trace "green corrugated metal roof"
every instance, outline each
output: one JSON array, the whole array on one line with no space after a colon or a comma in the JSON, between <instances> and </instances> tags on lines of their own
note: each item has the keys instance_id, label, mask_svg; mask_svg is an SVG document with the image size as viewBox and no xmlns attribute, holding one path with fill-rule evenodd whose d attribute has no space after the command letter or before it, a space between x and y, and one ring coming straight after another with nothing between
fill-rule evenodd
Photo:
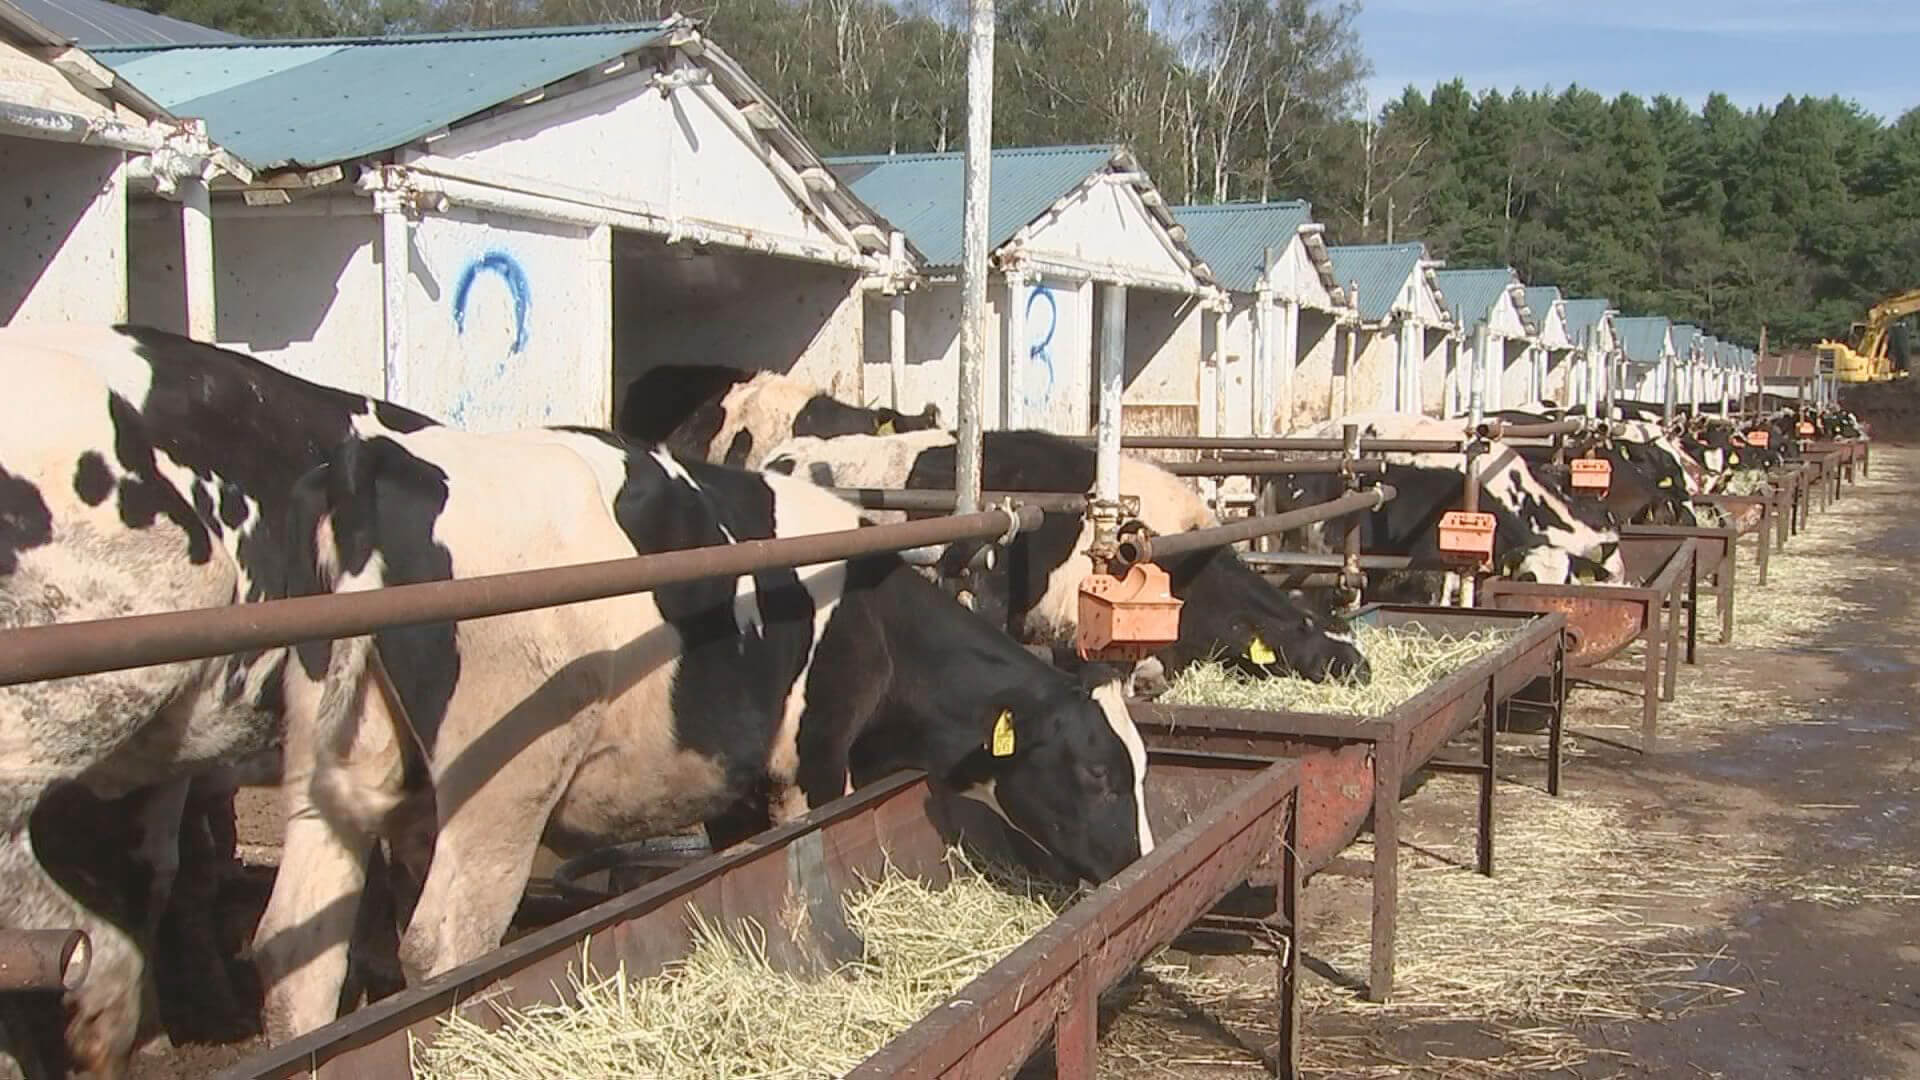
<instances>
[{"instance_id":1,"label":"green corrugated metal roof","mask_svg":"<svg viewBox=\"0 0 1920 1080\"><path fill-rule=\"evenodd\" d=\"M1703 336L1702 332L1696 327L1690 324L1673 324L1671 330L1671 337L1675 354L1685 359L1689 354L1691 347L1697 339Z\"/></svg>"},{"instance_id":2,"label":"green corrugated metal roof","mask_svg":"<svg viewBox=\"0 0 1920 1080\"><path fill-rule=\"evenodd\" d=\"M1529 286L1524 288L1525 302L1531 313L1537 326L1544 330L1545 319L1553 304L1562 300L1562 295L1558 287L1549 285Z\"/></svg>"},{"instance_id":3,"label":"green corrugated metal roof","mask_svg":"<svg viewBox=\"0 0 1920 1080\"><path fill-rule=\"evenodd\" d=\"M92 54L179 116L204 118L215 142L257 168L316 167L373 154L412 142L466 117L635 50L659 43L683 22L668 20L646 23L474 33L100 49Z\"/></svg>"},{"instance_id":4,"label":"green corrugated metal roof","mask_svg":"<svg viewBox=\"0 0 1920 1080\"><path fill-rule=\"evenodd\" d=\"M1367 322L1379 322L1388 318L1397 297L1426 255L1423 243L1333 246L1329 250L1336 279L1343 286L1357 282L1359 314Z\"/></svg>"},{"instance_id":5,"label":"green corrugated metal roof","mask_svg":"<svg viewBox=\"0 0 1920 1080\"><path fill-rule=\"evenodd\" d=\"M1643 364L1654 364L1660 362L1662 356L1668 349L1670 324L1668 318L1657 316L1623 317L1616 320L1616 332L1622 348L1631 362Z\"/></svg>"},{"instance_id":6,"label":"green corrugated metal roof","mask_svg":"<svg viewBox=\"0 0 1920 1080\"><path fill-rule=\"evenodd\" d=\"M957 268L962 258L963 200L963 154L955 152L834 157L826 159L829 167L859 199L903 232L926 258L930 270ZM1000 248L1026 225L1113 160L1119 149L1112 146L1084 145L995 149L991 156L988 250Z\"/></svg>"},{"instance_id":7,"label":"green corrugated metal roof","mask_svg":"<svg viewBox=\"0 0 1920 1080\"><path fill-rule=\"evenodd\" d=\"M1610 302L1605 299L1584 298L1564 300L1563 307L1570 337L1577 343L1582 342L1587 331L1598 324L1611 307Z\"/></svg>"},{"instance_id":8,"label":"green corrugated metal roof","mask_svg":"<svg viewBox=\"0 0 1920 1080\"><path fill-rule=\"evenodd\" d=\"M1517 279L1510 268L1478 269L1440 270L1436 274L1438 285L1447 298L1456 320L1464 333L1471 335L1485 322L1505 291Z\"/></svg>"},{"instance_id":9,"label":"green corrugated metal roof","mask_svg":"<svg viewBox=\"0 0 1920 1080\"><path fill-rule=\"evenodd\" d=\"M1304 201L1178 206L1171 210L1176 221L1187 229L1188 243L1213 271L1219 284L1233 291L1250 292L1257 290L1264 270L1264 253L1270 247L1277 254L1296 237L1300 227L1311 222L1311 205Z\"/></svg>"}]
</instances>

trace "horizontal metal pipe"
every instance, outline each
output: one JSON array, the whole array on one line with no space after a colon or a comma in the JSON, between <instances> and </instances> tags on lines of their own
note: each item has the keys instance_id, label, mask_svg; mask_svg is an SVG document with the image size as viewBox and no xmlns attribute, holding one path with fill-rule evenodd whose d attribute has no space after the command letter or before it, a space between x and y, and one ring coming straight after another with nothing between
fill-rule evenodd
<instances>
[{"instance_id":1,"label":"horizontal metal pipe","mask_svg":"<svg viewBox=\"0 0 1920 1080\"><path fill-rule=\"evenodd\" d=\"M28 930L17 929L0 929L0 992L73 990L81 985L90 969L91 945L89 937L82 931L75 929Z\"/></svg>"},{"instance_id":2,"label":"horizontal metal pipe","mask_svg":"<svg viewBox=\"0 0 1920 1080\"><path fill-rule=\"evenodd\" d=\"M1255 567L1338 569L1344 566L1344 555L1336 553L1273 552L1251 552L1242 554L1242 560ZM1360 570L1403 570L1412 568L1414 560L1409 556L1362 554L1358 556Z\"/></svg>"},{"instance_id":3,"label":"horizontal metal pipe","mask_svg":"<svg viewBox=\"0 0 1920 1080\"><path fill-rule=\"evenodd\" d=\"M1584 430L1588 422L1584 419L1571 419L1533 424L1510 424L1496 418L1485 422L1477 430L1481 436L1491 438L1546 438L1559 435L1576 434Z\"/></svg>"},{"instance_id":4,"label":"horizontal metal pipe","mask_svg":"<svg viewBox=\"0 0 1920 1080\"><path fill-rule=\"evenodd\" d=\"M955 491L935 489L830 488L835 495L866 509L909 511L952 512L957 500ZM1084 494L1041 492L983 491L982 502L994 504L1009 502L1022 506L1033 505L1046 513L1079 513L1085 510L1090 497Z\"/></svg>"},{"instance_id":5,"label":"horizontal metal pipe","mask_svg":"<svg viewBox=\"0 0 1920 1080\"><path fill-rule=\"evenodd\" d=\"M1002 509L798 537L756 540L584 564L384 588L365 592L292 598L214 608L58 624L0 631L0 685L146 666L358 635L396 627L478 618L637 593L680 582L820 563L962 540L1003 536L1015 525L1022 530L1037 528L1043 519L1039 507L1025 507L1013 515Z\"/></svg>"},{"instance_id":6,"label":"horizontal metal pipe","mask_svg":"<svg viewBox=\"0 0 1920 1080\"><path fill-rule=\"evenodd\" d=\"M1342 572L1325 570L1315 570L1303 568L1295 570L1264 568L1262 572L1272 579L1278 579L1277 583L1290 588L1307 589L1329 589L1346 587Z\"/></svg>"},{"instance_id":7,"label":"horizontal metal pipe","mask_svg":"<svg viewBox=\"0 0 1920 1080\"><path fill-rule=\"evenodd\" d=\"M1188 477L1214 477L1286 475L1334 474L1342 471L1342 462L1336 459L1292 461L1264 459L1260 460L1176 462L1159 462L1158 466L1173 475ZM1363 459L1352 462L1355 475L1380 475L1386 472L1386 463L1377 459Z\"/></svg>"},{"instance_id":8,"label":"horizontal metal pipe","mask_svg":"<svg viewBox=\"0 0 1920 1080\"><path fill-rule=\"evenodd\" d=\"M1147 450L1212 450L1339 452L1345 448L1341 438L1289 437L1136 436L1123 436L1122 449ZM1458 440L1362 438L1359 444L1359 452L1449 453L1461 452L1467 442L1464 437ZM1082 445L1093 445L1092 437L1066 437L1066 441Z\"/></svg>"},{"instance_id":9,"label":"horizontal metal pipe","mask_svg":"<svg viewBox=\"0 0 1920 1080\"><path fill-rule=\"evenodd\" d=\"M1392 485L1384 485L1342 496L1324 503L1278 514L1255 517L1225 525L1156 537L1124 539L1120 545L1120 556L1127 562L1146 561L1212 547L1218 547L1257 537L1282 533L1356 512L1373 510L1394 498L1397 493Z\"/></svg>"}]
</instances>

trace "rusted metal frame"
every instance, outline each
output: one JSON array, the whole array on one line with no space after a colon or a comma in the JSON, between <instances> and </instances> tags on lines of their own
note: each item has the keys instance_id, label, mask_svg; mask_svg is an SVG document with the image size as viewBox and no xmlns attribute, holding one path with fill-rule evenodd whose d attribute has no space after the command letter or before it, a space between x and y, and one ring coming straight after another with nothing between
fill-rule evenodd
<instances>
[{"instance_id":1,"label":"rusted metal frame","mask_svg":"<svg viewBox=\"0 0 1920 1080\"><path fill-rule=\"evenodd\" d=\"M1735 546L1749 536L1753 537L1758 568L1758 582L1762 587L1766 586L1770 560L1769 556L1774 542L1774 512L1775 498L1771 496L1700 495L1692 498L1696 504L1715 507L1720 509L1750 507L1758 509L1760 517L1754 528L1738 531L1735 538Z\"/></svg>"},{"instance_id":2,"label":"rusted metal frame","mask_svg":"<svg viewBox=\"0 0 1920 1080\"><path fill-rule=\"evenodd\" d=\"M1011 512L1002 509L798 537L744 541L592 563L390 587L362 592L299 597L212 608L47 625L0 631L0 685L118 670L359 635L390 628L479 618L648 591L668 584L826 562L967 539L996 537L1038 527L1043 517L1037 506Z\"/></svg>"},{"instance_id":3,"label":"rusted metal frame","mask_svg":"<svg viewBox=\"0 0 1920 1080\"><path fill-rule=\"evenodd\" d=\"M1288 512L1251 518L1229 524L1163 536L1148 537L1136 534L1119 543L1119 555L1125 562L1144 562L1203 549L1224 546L1258 536L1285 532L1352 513L1375 509L1394 498L1397 493L1391 485L1382 484L1364 491Z\"/></svg>"},{"instance_id":4,"label":"rusted metal frame","mask_svg":"<svg viewBox=\"0 0 1920 1080\"><path fill-rule=\"evenodd\" d=\"M220 1080L270 1080L315 1073L343 1055L389 1040L398 1044L397 1063L405 1069L407 1032L430 1023L539 962L575 953L583 941L615 931L617 927L759 859L776 857L802 836L835 823L869 813L925 784L923 773L905 769L742 844L700 860L629 893L615 897L574 916L530 932L440 976L369 1004L313 1032L250 1056L219 1075Z\"/></svg>"},{"instance_id":5,"label":"rusted metal frame","mask_svg":"<svg viewBox=\"0 0 1920 1080\"><path fill-rule=\"evenodd\" d=\"M1483 438L1499 440L1506 439L1547 439L1572 434L1578 434L1586 429L1588 421L1581 419L1573 419L1533 424L1510 424L1496 418L1484 421L1475 432Z\"/></svg>"},{"instance_id":6,"label":"rusted metal frame","mask_svg":"<svg viewBox=\"0 0 1920 1080\"><path fill-rule=\"evenodd\" d=\"M1067 911L846 1075L849 1080L878 1080L883 1077L1008 1075L1041 1045L1079 994L1093 998L1124 978L1138 962L1178 936L1242 882L1285 841L1287 818L1292 815L1298 792L1298 763L1282 760L1255 774L1174 836ZM1063 1077L1090 1078L1093 1074L1060 1070Z\"/></svg>"},{"instance_id":7,"label":"rusted metal frame","mask_svg":"<svg viewBox=\"0 0 1920 1080\"><path fill-rule=\"evenodd\" d=\"M80 929L0 929L0 992L73 991L81 986L90 970L92 947L89 936Z\"/></svg>"},{"instance_id":8,"label":"rusted metal frame","mask_svg":"<svg viewBox=\"0 0 1920 1080\"><path fill-rule=\"evenodd\" d=\"M1294 803L1287 815L1281 846L1281 871L1278 885L1279 914L1284 934L1284 955L1276 956L1275 985L1275 1015L1277 1039L1270 1065L1279 1080L1295 1080L1300 1074L1300 1011L1298 1006L1299 966L1304 943L1304 861L1300 856L1300 804L1296 787Z\"/></svg>"},{"instance_id":9,"label":"rusted metal frame","mask_svg":"<svg viewBox=\"0 0 1920 1080\"><path fill-rule=\"evenodd\" d=\"M1484 709L1460 713L1462 719L1439 734L1426 754L1412 753L1410 738L1432 718L1450 711L1459 697L1484 681L1496 699L1509 699L1540 675L1525 660L1550 639L1553 649L1546 673L1555 680L1554 718L1549 725L1549 784L1556 795L1559 786L1556 763L1561 754L1563 726L1557 722L1564 701L1565 617L1557 612L1513 612L1402 605L1372 605L1355 615L1361 620L1378 613L1442 619L1511 620L1521 624L1513 638L1500 649L1426 689L1380 718L1184 706L1170 707L1142 701L1130 703L1134 718L1143 733L1204 741L1210 739L1316 744L1331 749L1356 743L1372 744L1371 815L1374 825L1374 856L1368 875L1372 881L1368 998L1385 1002L1392 992L1397 921L1397 852L1401 788L1408 773L1423 767L1489 776L1485 763L1455 766L1432 756L1446 742L1487 715ZM1344 849L1358 833L1358 819L1353 829L1326 850L1302 854L1305 872L1331 872L1339 861L1333 853ZM1476 836L1492 837L1490 819ZM1309 805L1303 797L1300 804L1303 814ZM1502 692L1502 678L1512 683Z\"/></svg>"},{"instance_id":10,"label":"rusted metal frame","mask_svg":"<svg viewBox=\"0 0 1920 1080\"><path fill-rule=\"evenodd\" d=\"M1343 447L1342 439L1334 438L1304 437L1235 437L1128 435L1122 438L1122 449L1143 450L1247 451L1276 452L1311 452L1338 453ZM1359 450L1363 453L1461 453L1468 440L1464 437L1456 440L1363 438ZM1066 441L1081 445L1093 445L1094 439L1088 436L1068 436Z\"/></svg>"},{"instance_id":11,"label":"rusted metal frame","mask_svg":"<svg viewBox=\"0 0 1920 1080\"><path fill-rule=\"evenodd\" d=\"M1401 810L1401 792L1405 775L1410 769L1398 736L1391 736L1374 744L1373 811L1373 836L1374 856L1371 864L1369 970L1366 997L1382 1004L1391 998L1396 968L1398 873L1398 856Z\"/></svg>"},{"instance_id":12,"label":"rusted metal frame","mask_svg":"<svg viewBox=\"0 0 1920 1080\"><path fill-rule=\"evenodd\" d=\"M1480 732L1481 765L1484 770L1480 778L1478 831L1477 838L1478 873L1490 877L1494 874L1494 811L1496 780L1496 731L1502 702L1498 694L1496 681L1490 677L1487 681L1484 712L1481 719Z\"/></svg>"},{"instance_id":13,"label":"rusted metal frame","mask_svg":"<svg viewBox=\"0 0 1920 1080\"><path fill-rule=\"evenodd\" d=\"M1556 798L1561 794L1561 788L1567 672L1565 641L1563 634L1556 645L1551 683L1552 701L1549 717L1549 739L1547 769L1547 793Z\"/></svg>"},{"instance_id":14,"label":"rusted metal frame","mask_svg":"<svg viewBox=\"0 0 1920 1080\"><path fill-rule=\"evenodd\" d=\"M914 512L924 511L951 513L958 500L957 491L940 489L830 488L832 494L866 509ZM1084 513L1090 498L1084 493L1002 491L984 491L981 497L983 502L994 504L1012 503L1017 506L1032 505L1047 513Z\"/></svg>"},{"instance_id":15,"label":"rusted metal frame","mask_svg":"<svg viewBox=\"0 0 1920 1080\"><path fill-rule=\"evenodd\" d=\"M1699 593L1703 591L1715 597L1721 624L1721 644L1731 643L1734 627L1734 594L1735 564L1739 535L1735 530L1700 526L1629 525L1621 529L1622 537L1676 537L1688 539L1695 547L1693 576L1689 588L1689 637L1687 662L1693 665L1697 646L1697 602ZM1711 556L1711 567L1706 571L1713 583L1708 586L1699 586L1703 555Z\"/></svg>"},{"instance_id":16,"label":"rusted metal frame","mask_svg":"<svg viewBox=\"0 0 1920 1080\"><path fill-rule=\"evenodd\" d=\"M1271 567L1280 568L1339 570L1349 556L1343 553L1283 552L1256 552L1244 554L1241 558L1256 569ZM1405 570L1415 568L1415 560L1408 556L1360 554L1356 556L1359 569L1365 570ZM1431 566L1419 567L1425 569L1443 569L1452 566L1434 559Z\"/></svg>"},{"instance_id":17,"label":"rusted metal frame","mask_svg":"<svg viewBox=\"0 0 1920 1080\"><path fill-rule=\"evenodd\" d=\"M1266 460L1216 460L1156 462L1157 467L1175 476L1205 478L1244 476L1312 475L1342 474L1348 470L1339 460ZM1387 464L1378 458L1355 462L1351 471L1364 475L1376 476L1385 474Z\"/></svg>"}]
</instances>

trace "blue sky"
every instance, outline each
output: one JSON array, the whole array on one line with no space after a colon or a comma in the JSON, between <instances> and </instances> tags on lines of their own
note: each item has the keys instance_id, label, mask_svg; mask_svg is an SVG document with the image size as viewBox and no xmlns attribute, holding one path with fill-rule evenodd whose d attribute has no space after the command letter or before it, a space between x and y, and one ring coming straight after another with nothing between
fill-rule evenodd
<instances>
[{"instance_id":1,"label":"blue sky","mask_svg":"<svg viewBox=\"0 0 1920 1080\"><path fill-rule=\"evenodd\" d=\"M1375 108L1411 83L1423 89L1459 75L1475 90L1562 88L1573 81L1609 96L1628 90L1647 98L1665 92L1698 105L1711 90L1722 90L1742 106L1773 105L1786 94L1841 95L1889 119L1920 104L1920 0L1384 0L1364 0L1358 24L1363 46L1376 71L1369 84Z\"/></svg>"}]
</instances>

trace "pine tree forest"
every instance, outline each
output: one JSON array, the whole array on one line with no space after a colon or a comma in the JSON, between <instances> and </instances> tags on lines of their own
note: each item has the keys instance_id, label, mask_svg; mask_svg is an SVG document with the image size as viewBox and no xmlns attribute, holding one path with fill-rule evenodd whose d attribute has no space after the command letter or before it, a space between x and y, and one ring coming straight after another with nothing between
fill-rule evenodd
<instances>
[{"instance_id":1,"label":"pine tree forest","mask_svg":"<svg viewBox=\"0 0 1920 1080\"><path fill-rule=\"evenodd\" d=\"M1369 68L1351 0L1195 0L1168 8L1132 0L1000 0L995 65L995 145L1124 142L1136 151L1165 195L1176 203L1308 198L1335 243L1418 240L1454 267L1511 264L1529 284L1558 284L1569 296L1606 296L1627 313L1661 313L1734 341L1755 342L1764 319L1772 342L1790 345L1843 334L1874 299L1920 285L1920 108L1883 119L1839 98L1788 97L1767 108L1743 109L1716 93L1698 109L1671 97L1603 96L1581 88L1473 92L1462 79L1369 104L1362 95ZM576 0L139 0L139 6L250 36L300 36L588 23L655 18L679 9L694 17L760 81L824 154L959 149L965 128L965 50L962 0Z\"/></svg>"}]
</instances>

